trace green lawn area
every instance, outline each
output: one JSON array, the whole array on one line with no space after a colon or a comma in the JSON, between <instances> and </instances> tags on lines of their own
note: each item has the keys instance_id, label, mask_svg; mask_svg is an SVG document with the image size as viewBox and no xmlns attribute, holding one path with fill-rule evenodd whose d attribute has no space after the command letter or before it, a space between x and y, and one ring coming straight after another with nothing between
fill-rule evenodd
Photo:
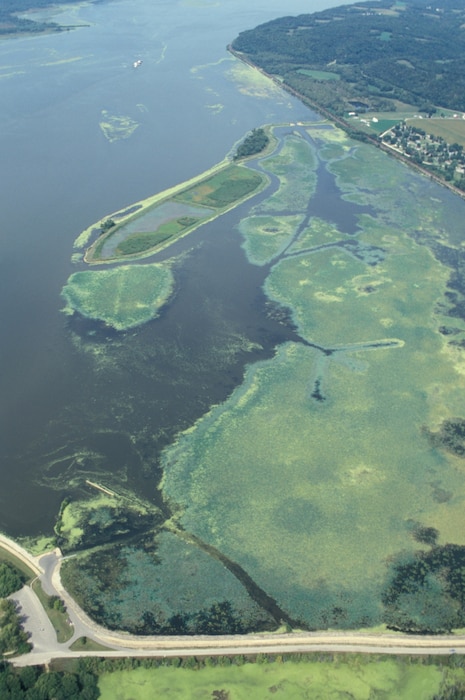
<instances>
[{"instance_id":1,"label":"green lawn area","mask_svg":"<svg viewBox=\"0 0 465 700\"><path fill-rule=\"evenodd\" d=\"M203 206L212 206L218 209L226 208L247 197L256 191L264 184L265 180L263 176L243 166L231 165L211 177L176 195L176 200Z\"/></svg>"},{"instance_id":2,"label":"green lawn area","mask_svg":"<svg viewBox=\"0 0 465 700\"><path fill-rule=\"evenodd\" d=\"M57 635L57 640L59 643L63 643L69 640L74 635L74 627L70 624L68 614L57 609L51 605L51 597L44 592L40 582L38 580L33 583L33 588L53 626Z\"/></svg>"},{"instance_id":3,"label":"green lawn area","mask_svg":"<svg viewBox=\"0 0 465 700\"><path fill-rule=\"evenodd\" d=\"M305 75L319 81L336 81L340 80L340 75L336 73L327 71L316 70L306 69L300 69L296 72Z\"/></svg>"},{"instance_id":4,"label":"green lawn area","mask_svg":"<svg viewBox=\"0 0 465 700\"><path fill-rule=\"evenodd\" d=\"M73 643L69 648L73 651L105 651L110 648L100 644L91 639L84 636L77 639Z\"/></svg>"}]
</instances>

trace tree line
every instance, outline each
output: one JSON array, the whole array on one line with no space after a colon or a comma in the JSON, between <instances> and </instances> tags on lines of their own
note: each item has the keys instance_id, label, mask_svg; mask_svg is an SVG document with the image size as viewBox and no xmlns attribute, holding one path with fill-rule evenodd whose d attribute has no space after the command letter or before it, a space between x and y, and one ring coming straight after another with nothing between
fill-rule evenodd
<instances>
[{"instance_id":1,"label":"tree line","mask_svg":"<svg viewBox=\"0 0 465 700\"><path fill-rule=\"evenodd\" d=\"M390 0L338 7L312 14L280 18L241 33L232 43L232 48L247 55L249 60L269 73L279 75L287 83L305 94L307 89L310 93L320 81L300 72L304 69L336 72L342 81L332 81L326 92L334 96L340 92L339 107L349 95L364 96L375 103L380 99L401 100L418 106L437 105L455 110L465 110L465 33L462 28L465 21L465 11L458 1L441 0L432 7L426 0L411 0L400 10L392 13Z\"/></svg>"}]
</instances>

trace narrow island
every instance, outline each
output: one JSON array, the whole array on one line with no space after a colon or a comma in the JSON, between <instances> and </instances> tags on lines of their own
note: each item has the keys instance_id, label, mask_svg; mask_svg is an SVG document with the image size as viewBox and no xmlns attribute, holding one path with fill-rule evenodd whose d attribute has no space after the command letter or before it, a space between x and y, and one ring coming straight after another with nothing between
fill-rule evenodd
<instances>
[{"instance_id":1,"label":"narrow island","mask_svg":"<svg viewBox=\"0 0 465 700\"><path fill-rule=\"evenodd\" d=\"M226 159L206 172L175 187L164 191L104 218L81 233L74 243L75 250L85 248L84 261L90 264L112 263L128 259L138 259L152 255L207 222L212 220L263 190L270 180L263 174L247 167L245 160L274 147L275 143L263 127L252 131L239 146L232 159ZM88 247L89 240L96 236L94 242Z\"/></svg>"}]
</instances>

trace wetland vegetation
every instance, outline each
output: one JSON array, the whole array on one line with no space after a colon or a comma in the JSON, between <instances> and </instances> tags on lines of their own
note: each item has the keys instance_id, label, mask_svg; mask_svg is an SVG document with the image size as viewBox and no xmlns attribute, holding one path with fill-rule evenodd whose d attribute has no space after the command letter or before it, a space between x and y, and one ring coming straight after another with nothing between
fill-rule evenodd
<instances>
[{"instance_id":1,"label":"wetland vegetation","mask_svg":"<svg viewBox=\"0 0 465 700\"><path fill-rule=\"evenodd\" d=\"M33 14L30 18L20 14L25 13L29 10L38 10L42 8L50 9L50 0L3 0L0 10L0 36L9 36L17 34L29 33L36 34L46 32L57 32L66 30L74 27L60 25L52 21L43 21L39 19L33 19ZM60 0L60 4L63 5L75 3L75 0Z\"/></svg>"},{"instance_id":2,"label":"wetland vegetation","mask_svg":"<svg viewBox=\"0 0 465 700\"><path fill-rule=\"evenodd\" d=\"M135 327L157 317L161 308L169 298L173 289L173 276L169 267L161 264L150 264L141 266L121 266L108 270L91 271L85 270L71 275L62 291L62 295L66 301L65 314L72 315L77 312L88 318L104 322L108 326L120 331Z\"/></svg>"},{"instance_id":3,"label":"wetland vegetation","mask_svg":"<svg viewBox=\"0 0 465 700\"><path fill-rule=\"evenodd\" d=\"M292 332L271 358L249 365L239 387L169 444L162 454L159 508L137 499L131 504L104 495L64 508L58 530L64 547L79 553L63 565L64 584L90 614L103 624L140 633L223 633L276 628L282 623L307 629L368 627L383 624L402 631L443 632L462 626L465 620L465 583L460 576L465 542L461 525L465 492L463 453L464 392L463 351L465 320L460 299L465 285L461 275L460 226L447 205L433 198L433 185L380 152L355 141L328 123L274 127L275 151L251 160L249 168L231 166L236 177L233 189L227 168L176 192L175 202L189 207L227 207L245 194L271 183L242 213L237 229L250 264L263 270L264 292ZM134 269L137 273L150 265L126 265L107 272ZM101 296L92 294L97 309Z\"/></svg>"}]
</instances>

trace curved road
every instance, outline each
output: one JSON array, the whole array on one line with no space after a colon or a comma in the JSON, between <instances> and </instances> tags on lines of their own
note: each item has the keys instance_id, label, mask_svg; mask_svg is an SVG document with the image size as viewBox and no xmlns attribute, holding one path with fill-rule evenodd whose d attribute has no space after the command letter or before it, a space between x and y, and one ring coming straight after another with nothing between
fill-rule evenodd
<instances>
[{"instance_id":1,"label":"curved road","mask_svg":"<svg viewBox=\"0 0 465 700\"><path fill-rule=\"evenodd\" d=\"M180 636L176 637L140 636L108 630L92 621L61 585L60 568L63 558L59 549L35 558L19 545L5 536L0 535L0 546L18 557L36 573L46 593L60 596L66 605L74 633L68 642L61 644L57 642L55 632L38 598L29 585L9 597L18 602L25 630L29 632L33 647L30 653L13 659L14 665L21 666L43 664L54 658L70 658L82 656L185 656L250 654L267 653L275 654L297 652L354 652L388 654L410 654L414 655L465 653L465 635L421 636L389 633L327 632L217 636ZM73 652L68 648L77 639L84 636L106 647L109 651L87 652Z\"/></svg>"}]
</instances>

